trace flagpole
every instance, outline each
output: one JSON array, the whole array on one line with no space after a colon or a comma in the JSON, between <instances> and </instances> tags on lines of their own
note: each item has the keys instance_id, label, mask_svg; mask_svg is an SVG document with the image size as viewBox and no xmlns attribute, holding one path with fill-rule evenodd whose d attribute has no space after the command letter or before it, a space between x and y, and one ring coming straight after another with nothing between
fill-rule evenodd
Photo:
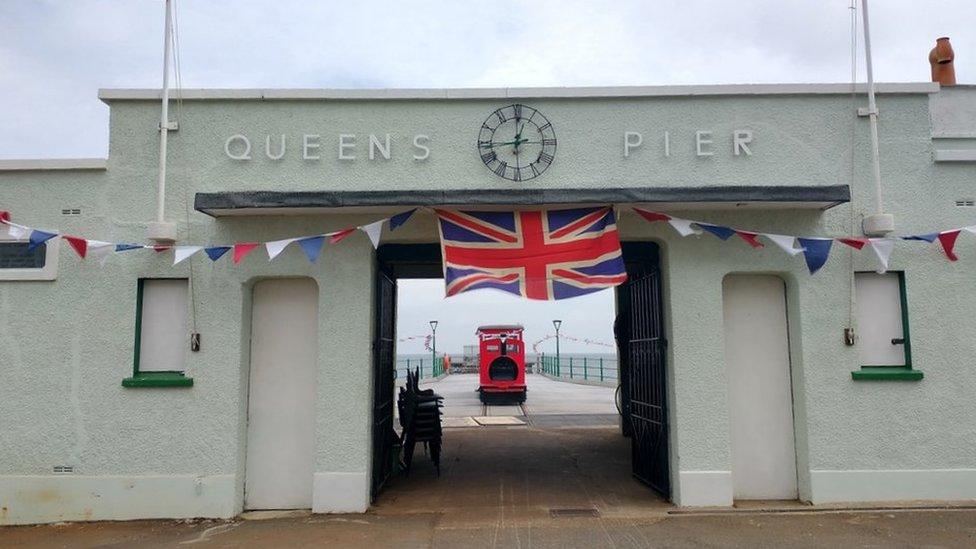
<instances>
[{"instance_id":1,"label":"flagpole","mask_svg":"<svg viewBox=\"0 0 976 549\"><path fill-rule=\"evenodd\" d=\"M868 106L867 113L869 120L871 136L872 158L872 168L874 181L875 207L875 214L865 217L863 224L863 231L870 236L882 236L894 230L894 219L892 215L884 213L882 184L880 168L880 160L878 130L877 125L878 110L876 102L871 49L869 16L868 9L868 0L861 0L865 50L868 99Z\"/></svg>"},{"instance_id":2,"label":"flagpole","mask_svg":"<svg viewBox=\"0 0 976 549\"><path fill-rule=\"evenodd\" d=\"M160 136L157 181L157 206L155 222L150 224L148 238L159 243L173 243L176 239L176 225L165 221L165 200L168 133L172 128L168 118L170 65L172 45L172 0L164 0L165 10L164 39L164 52L161 113L159 127Z\"/></svg>"}]
</instances>

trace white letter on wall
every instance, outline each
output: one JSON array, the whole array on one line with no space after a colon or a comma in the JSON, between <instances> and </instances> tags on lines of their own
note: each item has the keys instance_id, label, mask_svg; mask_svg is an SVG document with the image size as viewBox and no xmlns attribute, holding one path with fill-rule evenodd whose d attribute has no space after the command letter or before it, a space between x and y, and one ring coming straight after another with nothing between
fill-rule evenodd
<instances>
[{"instance_id":1,"label":"white letter on wall","mask_svg":"<svg viewBox=\"0 0 976 549\"><path fill-rule=\"evenodd\" d=\"M280 160L285 155L286 147L286 137L283 133L280 138L280 147L279 151L277 155L273 155L271 151L271 146L270 135L266 135L266 155L269 159L274 160Z\"/></svg>"},{"instance_id":2,"label":"white letter on wall","mask_svg":"<svg viewBox=\"0 0 976 549\"><path fill-rule=\"evenodd\" d=\"M670 139L670 135L668 131L664 131L664 151L665 157L670 157L670 150L671 152L670 144L671 146Z\"/></svg>"},{"instance_id":3,"label":"white letter on wall","mask_svg":"<svg viewBox=\"0 0 976 549\"><path fill-rule=\"evenodd\" d=\"M414 160L426 160L430 155L429 147L424 144L429 142L429 136L422 134L417 134L413 140L413 146L418 149L418 153L413 155Z\"/></svg>"},{"instance_id":4,"label":"white letter on wall","mask_svg":"<svg viewBox=\"0 0 976 549\"><path fill-rule=\"evenodd\" d=\"M733 151L736 156L740 155L740 152L744 152L747 156L751 156L752 153L747 144L753 141L753 133L749 130L735 130L733 133Z\"/></svg>"},{"instance_id":5,"label":"white letter on wall","mask_svg":"<svg viewBox=\"0 0 976 549\"><path fill-rule=\"evenodd\" d=\"M355 139L355 134L339 134L339 149L338 160L355 160L355 156L351 152L346 153L356 146Z\"/></svg>"},{"instance_id":6,"label":"white letter on wall","mask_svg":"<svg viewBox=\"0 0 976 549\"><path fill-rule=\"evenodd\" d=\"M369 134L369 159L372 160L375 158L375 151L379 150L380 154L384 159L389 160L390 158L390 134L385 134L385 148L374 134Z\"/></svg>"},{"instance_id":7,"label":"white letter on wall","mask_svg":"<svg viewBox=\"0 0 976 549\"><path fill-rule=\"evenodd\" d=\"M236 134L229 137L225 142L225 152L228 157L235 160L250 160L251 143L246 136L240 134ZM231 145L235 142L243 143L245 149L239 154L234 154L231 150Z\"/></svg>"},{"instance_id":8,"label":"white letter on wall","mask_svg":"<svg viewBox=\"0 0 976 549\"><path fill-rule=\"evenodd\" d=\"M624 133L624 158L629 157L630 151L633 148L639 147L642 143L643 139L642 135L638 132L631 132L629 131Z\"/></svg>"},{"instance_id":9,"label":"white letter on wall","mask_svg":"<svg viewBox=\"0 0 976 549\"><path fill-rule=\"evenodd\" d=\"M696 131L696 152L697 156L711 156L715 153L712 151L705 151L705 146L712 144L711 131Z\"/></svg>"},{"instance_id":10,"label":"white letter on wall","mask_svg":"<svg viewBox=\"0 0 976 549\"><path fill-rule=\"evenodd\" d=\"M320 147L319 138L320 140L320 135L314 134L305 134L303 137L303 159L308 160L319 160L320 158L317 151Z\"/></svg>"}]
</instances>

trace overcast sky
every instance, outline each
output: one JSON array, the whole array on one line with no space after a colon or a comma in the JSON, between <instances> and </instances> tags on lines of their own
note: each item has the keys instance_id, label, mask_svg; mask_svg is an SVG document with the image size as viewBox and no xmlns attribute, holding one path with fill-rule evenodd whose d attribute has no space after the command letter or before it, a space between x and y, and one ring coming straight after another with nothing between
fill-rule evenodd
<instances>
[{"instance_id":1,"label":"overcast sky","mask_svg":"<svg viewBox=\"0 0 976 549\"><path fill-rule=\"evenodd\" d=\"M850 82L850 0L717 0L509 1L439 1L177 0L183 87L486 87L690 84L781 82ZM161 0L0 0L0 158L63 157L101 157L107 154L107 107L95 98L99 87L159 87L161 80L163 8ZM878 81L928 81L927 53L939 36L950 35L957 55L956 68L960 83L976 83L976 0L872 0L871 15L875 74ZM610 341L609 313L571 331ZM541 314L534 306L510 301L514 317ZM429 310L407 319L402 308L401 321L425 327ZM491 294L477 302L487 307L505 303ZM460 349L461 343L444 334L447 348ZM452 309L443 309L441 321L458 313ZM555 314L569 317L568 309L547 309ZM426 290L421 293L433 301L439 291ZM863 80L863 56L857 60ZM468 310L474 305L456 300Z\"/></svg>"}]
</instances>

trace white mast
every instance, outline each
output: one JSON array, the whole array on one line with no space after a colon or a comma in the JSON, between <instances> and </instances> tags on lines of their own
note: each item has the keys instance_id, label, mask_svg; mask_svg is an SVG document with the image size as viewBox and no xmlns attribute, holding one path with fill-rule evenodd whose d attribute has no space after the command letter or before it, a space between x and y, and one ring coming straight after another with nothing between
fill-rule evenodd
<instances>
[{"instance_id":1,"label":"white mast","mask_svg":"<svg viewBox=\"0 0 976 549\"><path fill-rule=\"evenodd\" d=\"M868 7L868 0L861 0L864 35L868 96L868 106L867 113L870 125L872 154L872 163L875 192L875 213L864 218L863 229L868 236L883 236L894 230L894 220L893 215L884 213L882 186L880 167L879 142L877 124L878 111L876 103L873 75Z\"/></svg>"},{"instance_id":2,"label":"white mast","mask_svg":"<svg viewBox=\"0 0 976 549\"><path fill-rule=\"evenodd\" d=\"M163 243L173 243L176 239L176 224L165 222L165 200L167 147L168 131L175 129L175 125L171 125L168 119L169 87L169 79L172 42L172 17L171 0L164 0L165 10L164 41L164 54L161 114L159 128L160 134L157 185L157 208L155 222L149 223L148 239Z\"/></svg>"}]
</instances>

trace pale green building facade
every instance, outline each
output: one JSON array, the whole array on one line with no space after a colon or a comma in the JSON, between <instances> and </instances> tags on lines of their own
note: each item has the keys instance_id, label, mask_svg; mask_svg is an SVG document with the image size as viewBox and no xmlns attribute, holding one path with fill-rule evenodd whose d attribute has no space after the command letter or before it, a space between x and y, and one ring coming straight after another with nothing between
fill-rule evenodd
<instances>
[{"instance_id":1,"label":"pale green building facade","mask_svg":"<svg viewBox=\"0 0 976 549\"><path fill-rule=\"evenodd\" d=\"M178 244L261 242L361 225L416 206L549 206L612 203L618 207L621 240L654 242L660 247L666 350L670 500L681 506L728 506L737 498L733 472L733 433L723 321L723 281L731 274L775 275L785 282L797 499L814 503L976 499L976 310L974 234L959 236L957 262L948 262L938 244L898 243L888 268L903 281L908 363L886 379L854 379L862 369L858 345L845 345L845 328L859 333L855 272L874 272L878 264L869 250L857 252L835 242L828 264L815 275L771 243L756 251L737 240L722 242L707 234L682 238L664 223L648 224L629 209L635 205L679 216L763 232L817 236L860 235L860 218L875 211L867 120L855 114L866 101L845 85L813 84L635 88L439 90L184 90L181 109L170 109L180 127L170 132L165 219L178 225ZM252 288L257 281L283 277L311 277L318 287L311 505L314 512L362 512L370 506L376 253L366 235L359 233L325 249L315 265L291 247L271 263L261 249L234 266L228 256L214 263L201 253L174 267L172 253L139 251L80 261L65 242L51 241L43 269L0 269L0 524L77 520L236 516L245 506ZM21 224L114 242L143 242L156 210L159 90L103 90L99 97L111 107L108 159L0 162L0 207ZM976 89L924 83L879 85L884 210L894 215L899 235L976 225ZM186 347L181 368L193 386L125 387L122 380L133 377L140 279L193 278L187 324L202 337L198 352ZM558 136L558 150L548 171L528 182L500 178L484 166L476 148L479 128L495 109L518 102L546 115ZM423 208L397 232L384 231L382 243L437 243L435 216Z\"/></svg>"}]
</instances>

